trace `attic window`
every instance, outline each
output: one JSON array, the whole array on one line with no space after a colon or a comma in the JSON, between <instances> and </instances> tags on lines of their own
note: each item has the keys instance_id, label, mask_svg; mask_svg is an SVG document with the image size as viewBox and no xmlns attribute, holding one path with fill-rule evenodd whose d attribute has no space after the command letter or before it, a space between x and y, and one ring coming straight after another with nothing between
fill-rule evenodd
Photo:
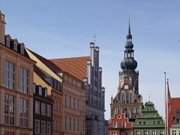
<instances>
[{"instance_id":1,"label":"attic window","mask_svg":"<svg viewBox=\"0 0 180 135\"><path fill-rule=\"evenodd\" d=\"M5 38L5 41L6 47L10 48L10 43L11 39L10 36L7 35Z\"/></svg>"}]
</instances>

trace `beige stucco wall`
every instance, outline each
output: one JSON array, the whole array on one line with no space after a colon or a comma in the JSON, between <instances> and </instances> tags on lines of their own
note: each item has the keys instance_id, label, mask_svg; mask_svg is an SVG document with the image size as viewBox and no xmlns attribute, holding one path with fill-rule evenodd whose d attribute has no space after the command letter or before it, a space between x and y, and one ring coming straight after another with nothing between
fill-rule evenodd
<instances>
[{"instance_id":1,"label":"beige stucco wall","mask_svg":"<svg viewBox=\"0 0 180 135\"><path fill-rule=\"evenodd\" d=\"M49 96L53 94L51 94L52 88L52 87L47 84L41 77L34 72L33 75L33 80L36 85L41 85L43 87L47 88L48 92L48 94Z\"/></svg>"}]
</instances>

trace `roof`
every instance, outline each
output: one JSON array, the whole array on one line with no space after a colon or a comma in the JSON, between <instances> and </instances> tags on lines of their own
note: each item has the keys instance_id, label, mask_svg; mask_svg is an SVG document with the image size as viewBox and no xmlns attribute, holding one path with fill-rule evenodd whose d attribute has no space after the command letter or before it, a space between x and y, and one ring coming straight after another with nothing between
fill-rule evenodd
<instances>
[{"instance_id":1,"label":"roof","mask_svg":"<svg viewBox=\"0 0 180 135\"><path fill-rule=\"evenodd\" d=\"M42 70L35 65L34 66L34 72L45 82L49 85L51 86L51 85L45 78L46 75L45 74Z\"/></svg>"},{"instance_id":2,"label":"roof","mask_svg":"<svg viewBox=\"0 0 180 135\"><path fill-rule=\"evenodd\" d=\"M9 40L9 44L5 41L5 45L4 46L1 42L0 45L6 48L11 50L17 54L18 54L27 58L32 61L28 55L26 50L25 47L24 43L20 43L17 39L12 39L10 35L8 34L4 36L4 37L6 41L7 37ZM14 43L15 41L17 44L16 43L17 47L17 49L15 46L16 50L14 49L13 49L15 45ZM23 52L22 54L22 50L23 48ZM7 46L9 45L9 47Z\"/></svg>"},{"instance_id":3,"label":"roof","mask_svg":"<svg viewBox=\"0 0 180 135\"><path fill-rule=\"evenodd\" d=\"M54 63L61 69L65 72L66 72L72 75L82 81L87 77L87 62L90 61L90 56L81 56L83 57L78 57L66 58L62 58L52 59L50 60Z\"/></svg>"},{"instance_id":4,"label":"roof","mask_svg":"<svg viewBox=\"0 0 180 135\"><path fill-rule=\"evenodd\" d=\"M58 67L54 64L54 63L47 59L43 57L29 49L28 50L32 53L39 59L47 66L54 72L57 74L61 73L63 71Z\"/></svg>"}]
</instances>

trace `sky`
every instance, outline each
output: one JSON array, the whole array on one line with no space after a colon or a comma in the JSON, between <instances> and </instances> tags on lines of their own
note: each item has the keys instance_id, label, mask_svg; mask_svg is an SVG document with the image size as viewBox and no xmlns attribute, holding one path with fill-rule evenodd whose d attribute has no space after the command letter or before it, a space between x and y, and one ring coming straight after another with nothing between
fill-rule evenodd
<instances>
[{"instance_id":1,"label":"sky","mask_svg":"<svg viewBox=\"0 0 180 135\"><path fill-rule=\"evenodd\" d=\"M143 101L145 102L150 100L155 103L155 107L159 111L160 115L164 116L164 73L166 70L170 83L171 96L180 97L180 31L180 8L179 10L180 0L149 0L151 1L142 0L62 0L0 0L0 9L6 16L6 33L10 34L13 38L17 38L20 42L24 42L28 48L30 48L45 57L49 58L83 56L90 55L89 42L94 41L94 37L96 36L96 45L100 47L100 63L103 68L103 84L106 89L106 106L105 118L110 119L110 97L116 95L117 91L120 67L120 63L123 58L124 47L128 30L128 21L130 16L135 54L135 58L138 62L139 80L139 92L143 97Z\"/></svg>"}]
</instances>

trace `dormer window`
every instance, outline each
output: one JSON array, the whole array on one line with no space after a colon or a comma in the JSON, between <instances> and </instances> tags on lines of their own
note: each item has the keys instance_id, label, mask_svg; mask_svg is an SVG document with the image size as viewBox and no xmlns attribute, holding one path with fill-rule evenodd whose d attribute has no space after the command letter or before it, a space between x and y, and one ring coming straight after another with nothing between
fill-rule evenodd
<instances>
[{"instance_id":1,"label":"dormer window","mask_svg":"<svg viewBox=\"0 0 180 135\"><path fill-rule=\"evenodd\" d=\"M5 41L6 47L10 48L11 37L8 35L5 37Z\"/></svg>"},{"instance_id":2,"label":"dormer window","mask_svg":"<svg viewBox=\"0 0 180 135\"><path fill-rule=\"evenodd\" d=\"M16 40L12 40L11 49L14 49L12 50L17 51L18 41L15 39Z\"/></svg>"},{"instance_id":3,"label":"dormer window","mask_svg":"<svg viewBox=\"0 0 180 135\"><path fill-rule=\"evenodd\" d=\"M21 44L20 45L20 54L24 55L25 48L23 43Z\"/></svg>"}]
</instances>

